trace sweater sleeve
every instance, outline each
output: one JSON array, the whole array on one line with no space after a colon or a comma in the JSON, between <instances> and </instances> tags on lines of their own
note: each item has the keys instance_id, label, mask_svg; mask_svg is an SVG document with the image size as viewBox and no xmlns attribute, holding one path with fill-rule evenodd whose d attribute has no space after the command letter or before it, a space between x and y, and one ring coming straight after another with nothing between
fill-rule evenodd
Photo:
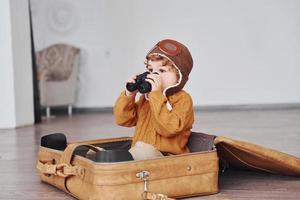
<instances>
[{"instance_id":1,"label":"sweater sleeve","mask_svg":"<svg viewBox=\"0 0 300 200\"><path fill-rule=\"evenodd\" d=\"M159 134L165 137L171 137L175 136L179 134L184 130L191 129L194 121L193 104L191 97L187 94L181 95L175 99L171 110L168 109L166 104L168 99L159 92L155 91L150 93L149 94L149 99L150 107L155 119L156 123L156 129Z\"/></svg>"},{"instance_id":2,"label":"sweater sleeve","mask_svg":"<svg viewBox=\"0 0 300 200\"><path fill-rule=\"evenodd\" d=\"M121 126L130 127L135 126L137 121L137 104L135 103L135 99L134 97L126 96L124 90L117 99L114 106L114 115L116 123Z\"/></svg>"}]
</instances>

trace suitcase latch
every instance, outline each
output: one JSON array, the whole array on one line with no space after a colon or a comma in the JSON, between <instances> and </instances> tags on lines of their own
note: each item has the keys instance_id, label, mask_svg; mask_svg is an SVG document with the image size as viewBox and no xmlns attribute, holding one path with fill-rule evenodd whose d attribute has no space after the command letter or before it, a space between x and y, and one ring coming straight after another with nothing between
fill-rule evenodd
<instances>
[{"instance_id":1,"label":"suitcase latch","mask_svg":"<svg viewBox=\"0 0 300 200\"><path fill-rule=\"evenodd\" d=\"M138 173L137 172L136 177L139 178L144 181L144 192L147 192L148 191L147 184L148 184L147 180L150 174L150 172L146 171L142 171Z\"/></svg>"},{"instance_id":2,"label":"suitcase latch","mask_svg":"<svg viewBox=\"0 0 300 200\"><path fill-rule=\"evenodd\" d=\"M144 200L176 200L171 198L170 199L167 195L161 194L148 192L148 177L150 176L150 172L146 171L142 171L138 173L137 172L136 177L139 178L144 181L144 190L142 194L141 195Z\"/></svg>"}]
</instances>

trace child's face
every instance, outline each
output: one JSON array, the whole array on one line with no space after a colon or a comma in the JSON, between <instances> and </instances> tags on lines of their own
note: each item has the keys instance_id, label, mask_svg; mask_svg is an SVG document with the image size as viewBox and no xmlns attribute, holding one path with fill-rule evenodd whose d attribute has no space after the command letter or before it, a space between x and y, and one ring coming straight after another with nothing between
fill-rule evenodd
<instances>
[{"instance_id":1,"label":"child's face","mask_svg":"<svg viewBox=\"0 0 300 200\"><path fill-rule=\"evenodd\" d=\"M160 75L161 79L162 89L164 89L170 86L172 86L179 82L176 74L171 68L172 66L165 65L165 66L162 65L162 61L153 61L149 60L148 62L148 66L146 66L149 72L152 73L156 72Z\"/></svg>"}]
</instances>

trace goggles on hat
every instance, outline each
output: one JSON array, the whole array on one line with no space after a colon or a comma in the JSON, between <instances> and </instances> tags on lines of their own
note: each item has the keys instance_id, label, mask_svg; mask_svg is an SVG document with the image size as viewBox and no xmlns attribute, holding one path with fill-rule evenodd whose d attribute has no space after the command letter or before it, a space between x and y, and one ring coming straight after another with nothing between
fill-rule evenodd
<instances>
[{"instance_id":1,"label":"goggles on hat","mask_svg":"<svg viewBox=\"0 0 300 200\"><path fill-rule=\"evenodd\" d=\"M157 45L160 50L164 53L171 56L175 56L179 54L181 51L181 45L178 43L176 41L167 39L167 40L160 41Z\"/></svg>"}]
</instances>

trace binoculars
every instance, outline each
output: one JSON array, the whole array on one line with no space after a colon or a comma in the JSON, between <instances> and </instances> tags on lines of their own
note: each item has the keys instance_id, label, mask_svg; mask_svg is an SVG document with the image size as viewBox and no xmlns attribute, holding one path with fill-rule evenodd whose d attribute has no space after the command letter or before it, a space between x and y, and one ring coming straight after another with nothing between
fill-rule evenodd
<instances>
[{"instance_id":1,"label":"binoculars","mask_svg":"<svg viewBox=\"0 0 300 200\"><path fill-rule=\"evenodd\" d=\"M132 92L138 90L138 92L142 93L142 94L150 92L152 90L152 86L149 82L144 79L146 79L148 74L150 74L150 72L144 72L136 77L135 83L128 83L127 82L126 87L129 92Z\"/></svg>"}]
</instances>

